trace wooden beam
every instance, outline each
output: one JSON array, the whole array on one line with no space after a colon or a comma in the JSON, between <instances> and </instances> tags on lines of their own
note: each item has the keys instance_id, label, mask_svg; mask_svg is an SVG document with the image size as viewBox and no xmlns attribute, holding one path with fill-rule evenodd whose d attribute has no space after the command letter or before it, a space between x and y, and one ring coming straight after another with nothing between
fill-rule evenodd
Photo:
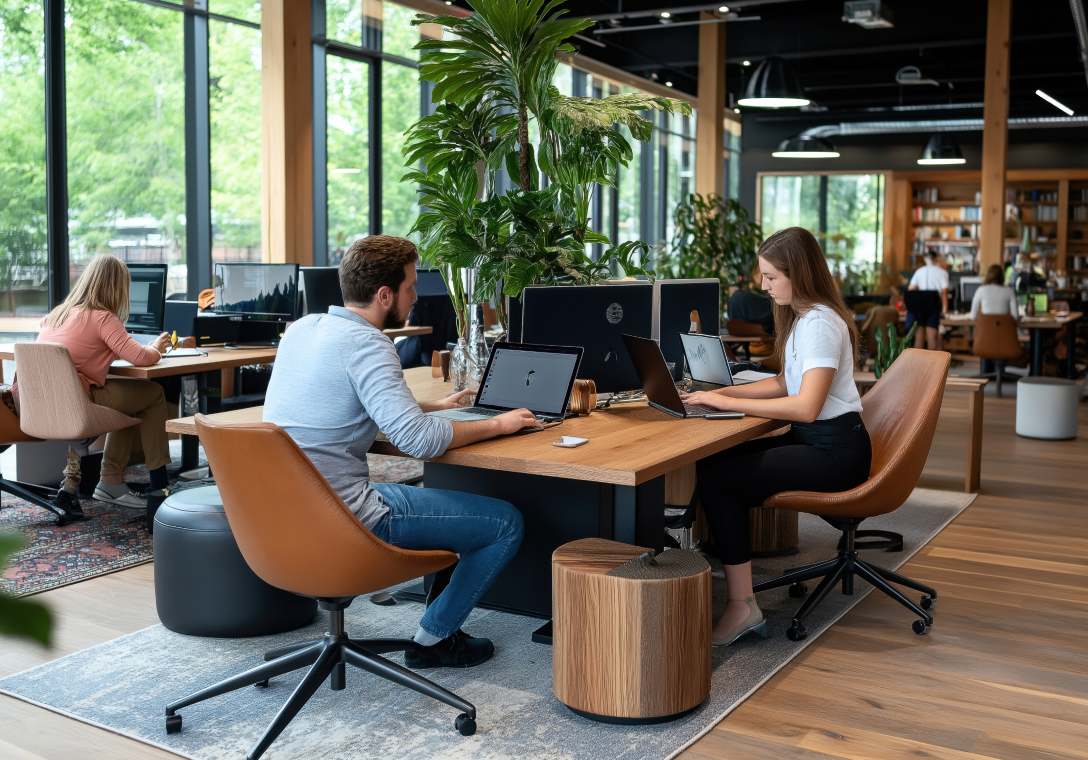
<instances>
[{"instance_id":1,"label":"wooden beam","mask_svg":"<svg viewBox=\"0 0 1088 760\"><path fill-rule=\"evenodd\" d=\"M1069 218L1070 184L1068 179L1059 180L1057 220L1057 260L1054 268L1061 270L1067 270L1066 262L1068 239Z\"/></svg>"},{"instance_id":2,"label":"wooden beam","mask_svg":"<svg viewBox=\"0 0 1088 760\"><path fill-rule=\"evenodd\" d=\"M705 195L714 194L722 195L724 186L723 165L723 147L726 100L725 70L726 34L725 24L709 23L699 26L698 77L698 92L699 96L696 146L697 166L695 180L695 192ZM709 19L715 16L704 12L700 18Z\"/></svg>"},{"instance_id":3,"label":"wooden beam","mask_svg":"<svg viewBox=\"0 0 1088 760\"><path fill-rule=\"evenodd\" d=\"M261 5L262 55L262 246L264 261L310 265L313 261L312 163L313 155L310 0L264 0Z\"/></svg>"},{"instance_id":4,"label":"wooden beam","mask_svg":"<svg viewBox=\"0 0 1088 760\"><path fill-rule=\"evenodd\" d=\"M1008 134L1010 38L1012 0L988 0L987 36L985 66L983 150L981 176L981 215L979 249L980 272L991 265L1003 263L1004 253L1005 192Z\"/></svg>"}]
</instances>

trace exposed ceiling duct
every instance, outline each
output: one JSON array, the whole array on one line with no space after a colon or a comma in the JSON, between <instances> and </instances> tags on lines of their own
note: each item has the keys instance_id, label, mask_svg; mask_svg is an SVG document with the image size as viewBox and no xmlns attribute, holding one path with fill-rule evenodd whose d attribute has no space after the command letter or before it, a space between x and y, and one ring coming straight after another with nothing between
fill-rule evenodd
<instances>
[{"instance_id":1,"label":"exposed ceiling duct","mask_svg":"<svg viewBox=\"0 0 1088 760\"><path fill-rule=\"evenodd\" d=\"M925 132L951 132L982 131L984 124L984 119L974 119L927 120L911 121L883 121L853 122L818 126L810 128L801 133L803 136L827 138L837 136L849 136ZM1088 127L1088 116L1072 116L1070 117L1044 117L1008 118L1008 129L1068 127Z\"/></svg>"},{"instance_id":2,"label":"exposed ceiling duct","mask_svg":"<svg viewBox=\"0 0 1088 760\"><path fill-rule=\"evenodd\" d=\"M1085 69L1086 80L1088 78L1088 20L1086 20L1084 8L1082 0L1070 0L1070 4L1073 16L1079 47L1082 63Z\"/></svg>"}]
</instances>

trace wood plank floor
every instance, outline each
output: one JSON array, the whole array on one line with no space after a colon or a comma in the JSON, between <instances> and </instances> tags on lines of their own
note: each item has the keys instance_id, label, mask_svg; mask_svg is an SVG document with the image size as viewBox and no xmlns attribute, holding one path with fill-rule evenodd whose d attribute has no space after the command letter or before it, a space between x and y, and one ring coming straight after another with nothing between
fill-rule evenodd
<instances>
[{"instance_id":1,"label":"wood plank floor","mask_svg":"<svg viewBox=\"0 0 1088 760\"><path fill-rule=\"evenodd\" d=\"M938 588L940 598L931 635L919 638L910 631L911 615L881 594L868 597L683 756L687 759L912 760L923 757L947 760L1088 758L1088 597L1088 403L1080 406L1081 437L1075 442L1031 441L1014 435L1015 401L987 396L982 485L977 502L907 564L903 572ZM56 644L51 651L0 639L0 677L156 623L152 567L147 565L42 594L57 616ZM6 697L0 697L0 757L25 760L173 758L177 756ZM966 395L949 393L921 486L961 491L967 435Z\"/></svg>"}]
</instances>

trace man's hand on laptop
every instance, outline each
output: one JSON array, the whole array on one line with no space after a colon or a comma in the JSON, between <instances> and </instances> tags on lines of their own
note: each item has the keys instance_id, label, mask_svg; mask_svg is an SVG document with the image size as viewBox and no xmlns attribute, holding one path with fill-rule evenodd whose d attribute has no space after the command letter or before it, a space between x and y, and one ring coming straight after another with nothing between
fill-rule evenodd
<instances>
[{"instance_id":1,"label":"man's hand on laptop","mask_svg":"<svg viewBox=\"0 0 1088 760\"><path fill-rule=\"evenodd\" d=\"M450 395L440 400L420 404L422 410L426 412L455 409L471 405L477 391L472 389L466 389Z\"/></svg>"},{"instance_id":2,"label":"man's hand on laptop","mask_svg":"<svg viewBox=\"0 0 1088 760\"><path fill-rule=\"evenodd\" d=\"M526 427L541 427L542 425L528 409L518 409L493 417L489 422L496 427L493 435L502 435L514 433Z\"/></svg>"}]
</instances>

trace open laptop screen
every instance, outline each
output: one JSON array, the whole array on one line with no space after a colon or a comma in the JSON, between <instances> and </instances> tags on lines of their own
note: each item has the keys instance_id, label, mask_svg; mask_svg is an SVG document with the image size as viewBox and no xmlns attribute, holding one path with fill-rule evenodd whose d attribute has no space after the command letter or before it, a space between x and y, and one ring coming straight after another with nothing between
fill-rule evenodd
<instances>
[{"instance_id":1,"label":"open laptop screen","mask_svg":"<svg viewBox=\"0 0 1088 760\"><path fill-rule=\"evenodd\" d=\"M680 337L692 379L698 382L722 385L733 385L727 358L720 338L712 335L690 334L681 333Z\"/></svg>"},{"instance_id":2,"label":"open laptop screen","mask_svg":"<svg viewBox=\"0 0 1088 760\"><path fill-rule=\"evenodd\" d=\"M520 348L499 343L495 345L488 367L487 375L483 378L476 402L477 406L509 409L526 408L533 412L559 416L564 413L567 399L578 367L581 352L576 349L562 349L558 347Z\"/></svg>"}]
</instances>

